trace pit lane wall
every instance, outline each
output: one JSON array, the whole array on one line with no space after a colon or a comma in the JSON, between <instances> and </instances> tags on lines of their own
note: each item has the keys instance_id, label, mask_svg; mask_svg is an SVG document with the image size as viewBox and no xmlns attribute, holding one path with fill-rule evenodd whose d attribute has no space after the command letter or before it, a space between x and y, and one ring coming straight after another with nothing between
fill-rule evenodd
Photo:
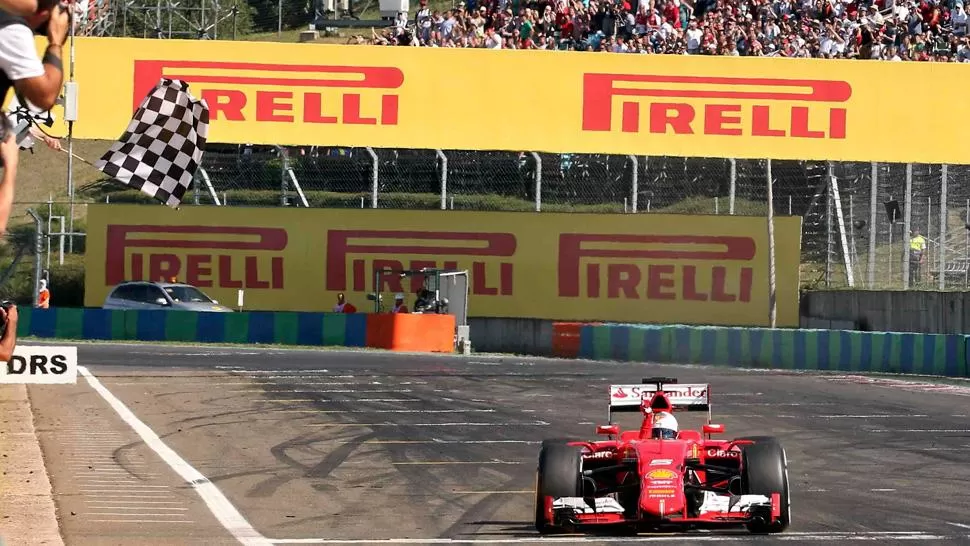
<instances>
[{"instance_id":1,"label":"pit lane wall","mask_svg":"<svg viewBox=\"0 0 970 546\"><path fill-rule=\"evenodd\" d=\"M889 332L868 332L841 330L736 328L716 327L622 325L603 324L580 326L577 356L584 359L714 365L752 368L917 374L968 377L968 343L970 336Z\"/></svg>"},{"instance_id":2,"label":"pit lane wall","mask_svg":"<svg viewBox=\"0 0 970 546\"><path fill-rule=\"evenodd\" d=\"M55 308L45 310L19 309L18 335L57 339L252 344L359 347L366 347L406 351L447 352L452 351L455 320L452 315L416 315L265 312L212 313L204 312L139 310L110 310L91 308Z\"/></svg>"}]
</instances>

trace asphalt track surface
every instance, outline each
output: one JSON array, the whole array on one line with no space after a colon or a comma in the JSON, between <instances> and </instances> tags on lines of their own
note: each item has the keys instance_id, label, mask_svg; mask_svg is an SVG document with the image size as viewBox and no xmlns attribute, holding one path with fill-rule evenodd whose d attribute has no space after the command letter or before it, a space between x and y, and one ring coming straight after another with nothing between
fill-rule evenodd
<instances>
[{"instance_id":1,"label":"asphalt track surface","mask_svg":"<svg viewBox=\"0 0 970 546\"><path fill-rule=\"evenodd\" d=\"M79 345L79 359L106 393L118 400L115 406L84 376L71 386L36 386L29 389L66 544L238 544L240 529L250 525L270 544L395 543L589 543L685 542L685 536L650 535L628 538L539 538L532 525L533 484L539 440L567 436L593 438L594 425L606 419L608 385L658 375L712 384L715 420L726 424L728 437L767 433L781 438L789 458L794 523L786 534L757 538L742 532L694 533L685 543L816 543L924 541L970 544L970 502L967 455L970 450L970 387L922 385L899 381L868 383L861 377L763 372L683 366L572 361L521 357L392 355L385 353L133 345ZM211 510L200 491L214 483L227 502ZM242 521L230 533L223 523L234 507ZM185 480L188 466L205 476L194 487ZM700 425L701 415L681 416L681 426ZM160 440L146 444L144 435L149 428ZM638 426L636 413L623 423ZM147 426L132 428L132 416Z\"/></svg>"}]
</instances>

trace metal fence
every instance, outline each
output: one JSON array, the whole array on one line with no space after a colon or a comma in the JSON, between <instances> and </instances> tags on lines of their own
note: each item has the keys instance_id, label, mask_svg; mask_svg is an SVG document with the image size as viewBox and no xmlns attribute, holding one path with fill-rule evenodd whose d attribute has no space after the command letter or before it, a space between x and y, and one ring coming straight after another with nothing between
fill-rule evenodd
<instances>
[{"instance_id":1,"label":"metal fence","mask_svg":"<svg viewBox=\"0 0 970 546\"><path fill-rule=\"evenodd\" d=\"M766 215L768 160L747 160L521 152L352 148L236 146L219 145L209 148L193 189L184 202L204 205L531 211ZM961 288L968 286L970 247L970 165L916 165L773 160L771 164L775 213L803 217L801 281L804 287L839 286L879 289L924 287ZM921 266L909 264L909 234L919 230L929 244ZM147 196L104 186L94 201L148 201ZM945 286L939 282L939 269L944 269Z\"/></svg>"}]
</instances>

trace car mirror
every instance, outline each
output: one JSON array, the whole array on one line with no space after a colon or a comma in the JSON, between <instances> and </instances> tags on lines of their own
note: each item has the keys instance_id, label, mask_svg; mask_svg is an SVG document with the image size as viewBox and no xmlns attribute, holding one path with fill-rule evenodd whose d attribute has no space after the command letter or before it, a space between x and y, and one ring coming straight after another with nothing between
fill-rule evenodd
<instances>
[{"instance_id":1,"label":"car mirror","mask_svg":"<svg viewBox=\"0 0 970 546\"><path fill-rule=\"evenodd\" d=\"M619 427L616 425L601 425L596 428L596 433L599 435L605 435L614 436L619 434Z\"/></svg>"},{"instance_id":2,"label":"car mirror","mask_svg":"<svg viewBox=\"0 0 970 546\"><path fill-rule=\"evenodd\" d=\"M155 301L158 305L162 305L164 306L168 305L168 301L164 298L158 297Z\"/></svg>"},{"instance_id":3,"label":"car mirror","mask_svg":"<svg viewBox=\"0 0 970 546\"><path fill-rule=\"evenodd\" d=\"M725 432L725 428L723 424L704 424L703 427L703 433L708 435L715 434L722 434Z\"/></svg>"}]
</instances>

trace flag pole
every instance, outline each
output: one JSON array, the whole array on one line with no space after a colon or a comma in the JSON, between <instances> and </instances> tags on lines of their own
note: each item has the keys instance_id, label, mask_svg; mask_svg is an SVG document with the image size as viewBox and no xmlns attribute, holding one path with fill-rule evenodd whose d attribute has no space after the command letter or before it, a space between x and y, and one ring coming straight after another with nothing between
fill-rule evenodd
<instances>
[{"instance_id":1,"label":"flag pole","mask_svg":"<svg viewBox=\"0 0 970 546\"><path fill-rule=\"evenodd\" d=\"M75 198L73 172L73 160L75 156L73 152L73 127L74 121L68 121L68 177L67 181L70 207L69 218L68 236L69 252L73 254L73 241L75 206ZM75 1L69 3L70 14L69 21L69 42L70 40L69 53L70 57L69 64L69 81L74 82L75 60L75 27L74 14Z\"/></svg>"}]
</instances>

